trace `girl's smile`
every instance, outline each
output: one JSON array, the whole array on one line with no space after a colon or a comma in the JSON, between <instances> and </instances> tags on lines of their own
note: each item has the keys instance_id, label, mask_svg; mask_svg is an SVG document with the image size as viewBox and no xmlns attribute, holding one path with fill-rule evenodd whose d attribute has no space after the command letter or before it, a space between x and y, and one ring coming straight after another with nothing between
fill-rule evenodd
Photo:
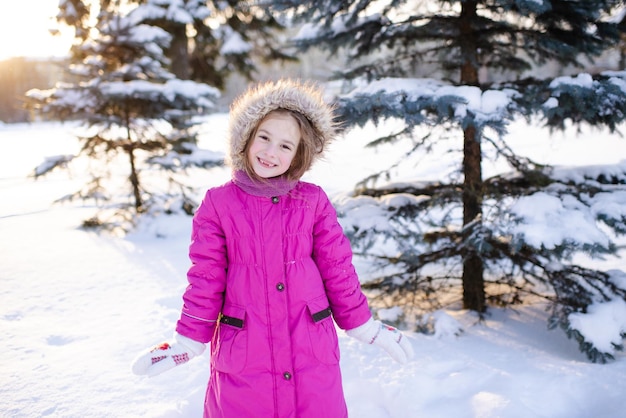
<instances>
[{"instance_id":1,"label":"girl's smile","mask_svg":"<svg viewBox=\"0 0 626 418\"><path fill-rule=\"evenodd\" d=\"M288 114L278 113L270 113L260 124L254 135L247 157L255 173L262 178L268 178L280 176L288 170L295 156L300 140L300 129L296 120Z\"/></svg>"}]
</instances>

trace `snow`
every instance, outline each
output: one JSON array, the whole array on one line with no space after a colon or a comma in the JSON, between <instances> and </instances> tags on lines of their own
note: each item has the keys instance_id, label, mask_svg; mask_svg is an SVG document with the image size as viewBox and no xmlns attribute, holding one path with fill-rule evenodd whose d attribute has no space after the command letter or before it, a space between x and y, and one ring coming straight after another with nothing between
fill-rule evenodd
<instances>
[{"instance_id":1,"label":"snow","mask_svg":"<svg viewBox=\"0 0 626 418\"><path fill-rule=\"evenodd\" d=\"M512 209L513 213L525 219L522 223L513 229L513 233L523 233L528 243L536 247L544 246L549 249L553 249L561 243L565 241L584 243L597 243L606 247L609 243L607 236L599 230L588 211L572 199L565 198L561 199L543 192L538 192L529 196L521 197ZM567 207L567 203L570 199L573 207Z\"/></svg>"},{"instance_id":2,"label":"snow","mask_svg":"<svg viewBox=\"0 0 626 418\"><path fill-rule=\"evenodd\" d=\"M585 335L590 335L598 348L601 350L610 351L614 345L621 345L623 341L614 339L614 335L617 335L626 333L626 302L622 300L614 300L609 302L592 304L587 311L592 315L584 315L575 313L570 315L570 319L572 323L572 328L576 329ZM603 325L600 327L596 326L599 322Z\"/></svg>"},{"instance_id":3,"label":"snow","mask_svg":"<svg viewBox=\"0 0 626 418\"><path fill-rule=\"evenodd\" d=\"M206 84L198 83L189 80L171 79L162 84L158 84L145 80L115 81L102 83L100 87L105 94L133 97L144 95L153 96L157 98L161 95L169 101L174 102L178 95L186 99L195 101L198 105L207 108L214 108L214 102L206 98L211 97L216 98L220 96L219 90Z\"/></svg>"},{"instance_id":4,"label":"snow","mask_svg":"<svg viewBox=\"0 0 626 418\"><path fill-rule=\"evenodd\" d=\"M134 22L142 22L146 20L155 20L164 19L181 24L188 24L193 22L194 16L191 15L189 10L185 10L185 4L181 1L173 1L163 2L165 1L152 0L143 5L134 9L131 13ZM202 14L198 13L198 16L208 16L208 11L206 8L202 8Z\"/></svg>"},{"instance_id":5,"label":"snow","mask_svg":"<svg viewBox=\"0 0 626 418\"><path fill-rule=\"evenodd\" d=\"M28 125L0 125L0 274L0 346L4 347L0 362L0 417L200 417L208 372L207 354L155 378L141 378L131 374L130 363L141 350L171 337L179 312L188 264L187 251L191 222L190 217L174 215L151 219L125 238L99 235L79 229L80 222L92 213L90 205L51 205L52 201L79 188L85 179L83 171L72 169L35 180L27 176L50 155L72 155L78 151L72 124L40 123ZM626 406L626 356L618 351L615 362L593 365L560 330L547 331L545 307L539 304L507 310L492 307L484 322L474 314L455 307L432 313L433 334L407 333L417 356L405 366L397 364L376 347L364 345L340 333L345 394L352 418L529 418L622 417ZM595 131L592 146L588 135L556 134L518 122L511 127L509 138L514 149L538 161L566 165L573 176L577 165L619 164L626 154L625 140ZM370 125L332 144L325 158L304 178L322 185L332 197L349 190L359 180L381 169L387 155L361 146L375 136ZM579 330L595 333L594 342L611 346L616 330L625 331L626 306L622 301L592 305L591 314L572 318ZM558 216L561 207L540 195L531 203L549 228L536 230L536 234L585 234ZM223 153L227 118L221 114L210 117L203 126L202 147ZM452 163L441 159L435 164L420 163L411 167L411 176L422 179L438 178ZM195 182L206 188L228 179L228 169L217 167L199 173ZM623 269L622 259L590 260L598 268ZM605 208L624 211L624 195L607 196ZM380 313L385 320L394 320L401 312L394 308ZM499 171L501 167L486 160L485 176ZM626 283L625 275L615 274L615 279Z\"/></svg>"},{"instance_id":6,"label":"snow","mask_svg":"<svg viewBox=\"0 0 626 418\"><path fill-rule=\"evenodd\" d=\"M225 33L223 45L220 49L220 53L225 55L230 54L242 54L251 51L253 47L250 43L245 41L239 32L235 32L229 28L224 31Z\"/></svg>"},{"instance_id":7,"label":"snow","mask_svg":"<svg viewBox=\"0 0 626 418\"><path fill-rule=\"evenodd\" d=\"M553 80L550 85L553 88L561 84L576 85L589 88L593 85L593 81L592 76L586 73L581 73L583 74L579 74L575 77L566 76L562 77L558 77Z\"/></svg>"}]
</instances>

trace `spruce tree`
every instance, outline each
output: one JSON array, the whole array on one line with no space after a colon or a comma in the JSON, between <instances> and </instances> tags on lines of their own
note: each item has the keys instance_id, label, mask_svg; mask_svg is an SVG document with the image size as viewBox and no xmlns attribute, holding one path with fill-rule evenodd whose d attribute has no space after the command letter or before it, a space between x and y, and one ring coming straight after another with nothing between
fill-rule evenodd
<instances>
[{"instance_id":1,"label":"spruce tree","mask_svg":"<svg viewBox=\"0 0 626 418\"><path fill-rule=\"evenodd\" d=\"M559 171L515 154L506 143L507 124L521 117L543 121L549 129L564 129L569 123L605 126L614 131L626 114L625 73L575 74L610 48L617 48L621 29L612 17L624 3L616 0L580 1L556 0L491 0L409 1L317 0L305 1L275 0L273 6L304 25L294 44L303 51L320 46L337 59L345 57L346 67L335 78L354 81L356 88L337 100L345 128L388 119L404 120L406 127L370 144L400 143L404 137L413 139L406 159L442 140L435 133L443 126L447 137L456 132L463 150L456 179L434 183L383 185L375 181L391 176L394 166L363 181L355 193L359 198L339 204L339 211L347 214L367 196L374 198L366 201L388 220L384 227L364 228L357 221L346 227L356 248L381 265L381 275L364 285L382 292L383 297L415 305L435 304L434 298L462 288L462 307L484 313L489 303L509 305L532 295L548 298L553 309L549 325L563 328L595 362L612 358L612 352L596 348L571 322L572 315L586 313L592 304L626 299L625 287L615 272L597 271L572 263L572 255L583 250L593 256L616 253L616 246L612 239L581 243L567 238L553 245L534 242L517 227L528 221L516 208L516 203L546 195L589 216L591 223L600 223L619 236L626 231L626 211L593 211L604 193L625 192L626 173L618 171L612 176L588 174L580 178L565 178ZM506 175L483 179L482 168L485 148L509 162L512 172ZM554 80L545 77L533 69L552 63L575 70ZM382 252L376 242L394 243L396 253ZM422 137L417 134L424 125L434 129ZM625 336L619 330L616 341ZM500 104L488 109L487 103Z\"/></svg>"},{"instance_id":2,"label":"spruce tree","mask_svg":"<svg viewBox=\"0 0 626 418\"><path fill-rule=\"evenodd\" d=\"M191 213L194 205L188 194L189 189L172 175L165 186L156 184L156 180L149 181L141 176L149 176L153 171L150 165L178 171L190 165L221 165L221 157L200 158L196 148L194 116L204 114L214 108L219 92L216 88L203 84L176 78L167 68L169 62L163 53L171 44L171 36L163 29L145 23L149 10L144 6L139 6L122 15L118 8L100 9L95 26L73 49L71 71L77 82L69 84L61 84L47 91L32 90L28 94L29 104L42 113L61 119L80 120L86 128L80 139L82 146L81 153L92 161L89 184L68 198L94 199L100 207L100 214L88 221L85 225L128 228L134 221L136 215L151 210L184 210ZM119 193L111 176L120 155L127 161L129 194ZM50 164L35 174L41 175L54 168L56 164ZM177 201L180 207L164 207L172 200ZM65 157L59 164L67 165Z\"/></svg>"}]
</instances>

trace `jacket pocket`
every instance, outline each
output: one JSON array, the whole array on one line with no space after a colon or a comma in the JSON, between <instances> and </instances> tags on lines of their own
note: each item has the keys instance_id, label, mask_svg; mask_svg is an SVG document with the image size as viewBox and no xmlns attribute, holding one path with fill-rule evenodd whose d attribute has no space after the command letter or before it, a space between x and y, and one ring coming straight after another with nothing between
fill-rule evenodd
<instances>
[{"instance_id":1,"label":"jacket pocket","mask_svg":"<svg viewBox=\"0 0 626 418\"><path fill-rule=\"evenodd\" d=\"M248 345L248 331L246 321L246 311L244 307L235 305L225 305L220 316L220 320L217 327L216 333L211 345L211 355L213 362L213 367L217 370L226 373L239 373L245 366L247 361Z\"/></svg>"},{"instance_id":2,"label":"jacket pocket","mask_svg":"<svg viewBox=\"0 0 626 418\"><path fill-rule=\"evenodd\" d=\"M339 349L337 333L332 317L328 301L326 297L322 296L308 302L307 305L309 316L307 323L311 346L314 355L321 363L333 365L339 363Z\"/></svg>"}]
</instances>

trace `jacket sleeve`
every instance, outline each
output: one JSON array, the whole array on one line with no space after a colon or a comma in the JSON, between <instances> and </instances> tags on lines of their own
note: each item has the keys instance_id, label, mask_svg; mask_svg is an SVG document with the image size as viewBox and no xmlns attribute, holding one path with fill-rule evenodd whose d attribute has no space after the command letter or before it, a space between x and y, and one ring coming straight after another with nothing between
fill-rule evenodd
<instances>
[{"instance_id":1,"label":"jacket sleeve","mask_svg":"<svg viewBox=\"0 0 626 418\"><path fill-rule=\"evenodd\" d=\"M211 191L209 190L194 216L192 227L191 243L189 249L189 255L191 262L187 275L189 283L183 295L183 304L181 316L177 323L176 330L179 334L200 342L206 343L211 339L222 307L226 276L227 265L226 244L225 236L216 210L211 198Z\"/></svg>"},{"instance_id":2,"label":"jacket sleeve","mask_svg":"<svg viewBox=\"0 0 626 418\"><path fill-rule=\"evenodd\" d=\"M352 262L352 251L350 243L338 221L336 212L324 191L319 187L319 196L317 204L313 229L313 257L321 274L333 316L338 326L343 329L350 329L355 328L367 322L372 316L365 296L361 290L360 283L355 268Z\"/></svg>"}]
</instances>

